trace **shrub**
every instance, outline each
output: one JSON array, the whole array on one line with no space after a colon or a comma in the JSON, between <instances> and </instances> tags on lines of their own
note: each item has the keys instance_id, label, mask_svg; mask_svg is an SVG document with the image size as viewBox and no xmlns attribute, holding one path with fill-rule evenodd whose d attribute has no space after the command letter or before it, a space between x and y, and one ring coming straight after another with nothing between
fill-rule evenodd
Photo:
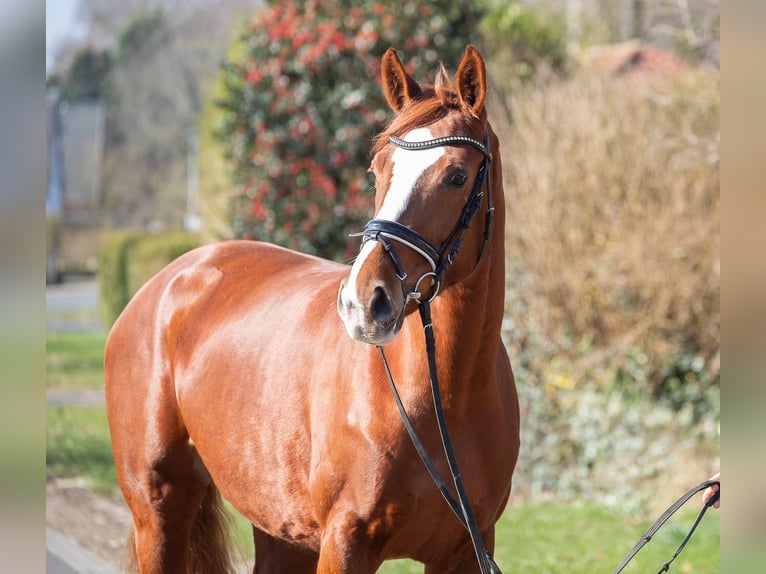
<instances>
[{"instance_id":1,"label":"shrub","mask_svg":"<svg viewBox=\"0 0 766 574\"><path fill-rule=\"evenodd\" d=\"M672 493L680 493L712 474L716 469L714 464L718 432L718 420L713 416L695 424L693 404L688 403L678 410L645 397L631 397L617 389L602 389L586 383L564 388L555 384L552 370L550 384L530 384L524 369L518 369L519 395L522 410L521 449L514 484L515 495L529 501L590 499L631 512L644 511L659 512L659 500L672 499ZM664 494L658 498L658 488Z\"/></svg>"},{"instance_id":2,"label":"shrub","mask_svg":"<svg viewBox=\"0 0 766 574\"><path fill-rule=\"evenodd\" d=\"M126 284L130 298L140 289L142 285L176 258L200 245L199 238L194 234L176 231L163 233L155 235L143 235L132 247L127 263Z\"/></svg>"},{"instance_id":3,"label":"shrub","mask_svg":"<svg viewBox=\"0 0 766 574\"><path fill-rule=\"evenodd\" d=\"M112 325L132 297L144 283L169 263L184 253L200 245L200 241L195 235L184 232L170 232L153 235L142 235L129 231L118 231L105 235L100 247L98 273L100 307L99 312L102 323L108 328Z\"/></svg>"},{"instance_id":4,"label":"shrub","mask_svg":"<svg viewBox=\"0 0 766 574\"><path fill-rule=\"evenodd\" d=\"M719 114L717 77L701 72L688 79L644 92L632 85L582 76L541 90L518 89L513 98L514 129L506 148L514 151L507 156L509 265L515 274L510 289L519 291L514 300L528 318L520 328L539 332L554 355L583 360L571 365L571 376L612 383L617 376L642 386L652 394L659 394L679 358L690 354L698 360L686 361L707 384L716 384L719 366Z\"/></svg>"},{"instance_id":5,"label":"shrub","mask_svg":"<svg viewBox=\"0 0 766 574\"><path fill-rule=\"evenodd\" d=\"M521 85L509 100L515 125L495 124L503 141L507 205L507 312L504 332L518 379L522 414L522 447L516 488L524 495L591 496L606 502L631 501L637 504L651 500L652 488L672 475L674 489L680 492L712 473L720 418L719 195L719 95L717 74L697 73L671 82L647 83L636 76L625 80L595 78L582 73L544 86Z\"/></svg>"},{"instance_id":6,"label":"shrub","mask_svg":"<svg viewBox=\"0 0 766 574\"><path fill-rule=\"evenodd\" d=\"M104 326L108 328L113 324L132 295L127 288L127 262L129 250L138 238L136 232L124 231L116 231L104 235L100 245L98 259L99 309L99 316Z\"/></svg>"},{"instance_id":7,"label":"shrub","mask_svg":"<svg viewBox=\"0 0 766 574\"><path fill-rule=\"evenodd\" d=\"M219 74L216 80L205 85L202 109L199 116L197 133L199 153L198 160L199 191L198 198L198 207L201 218L200 236L207 242L225 239L233 238L231 215L229 207L233 188L230 165L225 156L224 143L217 135L217 131L223 120L224 112L217 103L223 95L223 77ZM236 52L228 58L240 57Z\"/></svg>"},{"instance_id":8,"label":"shrub","mask_svg":"<svg viewBox=\"0 0 766 574\"><path fill-rule=\"evenodd\" d=\"M366 174L372 137L390 113L378 85L380 56L391 45L403 49L408 70L420 79L435 71L438 57L448 63L459 62L469 36L464 16L454 2L414 0L393 4L367 0L360 2L318 0L304 3L286 0L272 3L259 12L242 39L248 49L245 57L224 66L225 95L221 101L227 115L220 134L232 162L238 191L232 199L233 232L239 237L262 239L323 256L341 258L350 256L348 232L359 229L370 214L372 202L365 194L371 186Z\"/></svg>"},{"instance_id":9,"label":"shrub","mask_svg":"<svg viewBox=\"0 0 766 574\"><path fill-rule=\"evenodd\" d=\"M553 12L548 13L514 2L490 2L490 7L481 21L481 31L491 55L491 65L496 72L494 76L496 82L509 87L511 79L530 80L541 66L558 73L564 73L567 63L567 38L566 23L560 14Z\"/></svg>"}]
</instances>

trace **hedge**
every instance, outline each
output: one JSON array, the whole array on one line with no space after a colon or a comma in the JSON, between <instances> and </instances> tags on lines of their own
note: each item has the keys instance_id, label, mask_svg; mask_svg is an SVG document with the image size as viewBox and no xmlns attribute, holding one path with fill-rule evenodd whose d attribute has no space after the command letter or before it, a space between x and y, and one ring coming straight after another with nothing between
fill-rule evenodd
<instances>
[{"instance_id":1,"label":"hedge","mask_svg":"<svg viewBox=\"0 0 766 574\"><path fill-rule=\"evenodd\" d=\"M200 240L196 235L184 232L169 232L151 235L144 235L129 231L116 231L105 235L100 247L98 273L100 304L99 312L102 323L109 329L132 297L145 282L176 258L200 245Z\"/></svg>"}]
</instances>

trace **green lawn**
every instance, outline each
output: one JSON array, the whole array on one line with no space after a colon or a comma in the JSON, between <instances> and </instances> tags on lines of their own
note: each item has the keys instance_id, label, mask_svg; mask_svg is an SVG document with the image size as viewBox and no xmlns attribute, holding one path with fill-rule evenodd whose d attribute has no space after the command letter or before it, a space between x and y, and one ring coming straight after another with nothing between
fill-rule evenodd
<instances>
[{"instance_id":1,"label":"green lawn","mask_svg":"<svg viewBox=\"0 0 766 574\"><path fill-rule=\"evenodd\" d=\"M86 477L94 491L105 493L116 492L117 488L116 475L109 436L105 409L101 407L53 407L49 406L46 411L46 466L58 477Z\"/></svg>"},{"instance_id":2,"label":"green lawn","mask_svg":"<svg viewBox=\"0 0 766 574\"><path fill-rule=\"evenodd\" d=\"M544 504L508 508L498 524L497 529L495 560L505 573L548 574L611 573L656 518L652 517L639 518L597 505ZM678 518L674 516L639 553L625 570L625 574L657 572L665 561L670 559L692 523L699 509L691 500ZM712 511L700 525L693 538L671 567L671 571L687 574L711 574L719 572L720 551L719 544L719 514ZM409 561L395 561L384 564L379 572L387 574L400 574L422 572L422 567Z\"/></svg>"},{"instance_id":3,"label":"green lawn","mask_svg":"<svg viewBox=\"0 0 766 574\"><path fill-rule=\"evenodd\" d=\"M96 332L48 332L46 336L46 360L47 388L68 389L95 389L103 387L103 352L107 334L104 330Z\"/></svg>"}]
</instances>

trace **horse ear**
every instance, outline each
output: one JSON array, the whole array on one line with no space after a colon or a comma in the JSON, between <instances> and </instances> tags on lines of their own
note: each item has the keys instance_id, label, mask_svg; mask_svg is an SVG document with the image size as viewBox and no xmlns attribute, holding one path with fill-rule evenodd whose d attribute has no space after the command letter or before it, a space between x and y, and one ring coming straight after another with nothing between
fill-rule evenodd
<instances>
[{"instance_id":1,"label":"horse ear","mask_svg":"<svg viewBox=\"0 0 766 574\"><path fill-rule=\"evenodd\" d=\"M478 51L474 46L469 44L466 48L465 54L458 69L456 80L458 96L462 104L470 109L474 115L478 117L483 109L485 101L487 89L486 82L486 72L484 60Z\"/></svg>"},{"instance_id":2,"label":"horse ear","mask_svg":"<svg viewBox=\"0 0 766 574\"><path fill-rule=\"evenodd\" d=\"M397 113L402 109L407 102L422 95L418 84L405 70L394 48L389 48L383 56L382 65L382 79L385 97L390 107Z\"/></svg>"}]
</instances>

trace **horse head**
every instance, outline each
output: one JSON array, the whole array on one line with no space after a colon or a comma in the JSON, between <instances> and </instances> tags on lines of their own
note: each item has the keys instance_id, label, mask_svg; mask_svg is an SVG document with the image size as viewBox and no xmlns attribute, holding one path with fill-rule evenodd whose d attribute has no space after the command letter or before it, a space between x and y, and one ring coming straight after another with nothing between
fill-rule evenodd
<instances>
[{"instance_id":1,"label":"horse head","mask_svg":"<svg viewBox=\"0 0 766 574\"><path fill-rule=\"evenodd\" d=\"M386 100L396 115L374 144L370 172L376 177L375 215L362 232L363 244L348 276L341 282L336 307L349 335L358 341L379 345L390 343L401 329L406 311L415 307L407 303L435 297L437 293L471 274L480 262L487 243L493 213L490 181L499 177L499 162L492 166L495 173L489 174L491 150L497 148L497 139L488 127L485 100L487 91L485 65L479 51L468 45L453 82L442 65L433 85L421 86L406 72L394 49L389 49L382 59L382 82ZM479 222L471 223L477 213Z\"/></svg>"}]
</instances>

